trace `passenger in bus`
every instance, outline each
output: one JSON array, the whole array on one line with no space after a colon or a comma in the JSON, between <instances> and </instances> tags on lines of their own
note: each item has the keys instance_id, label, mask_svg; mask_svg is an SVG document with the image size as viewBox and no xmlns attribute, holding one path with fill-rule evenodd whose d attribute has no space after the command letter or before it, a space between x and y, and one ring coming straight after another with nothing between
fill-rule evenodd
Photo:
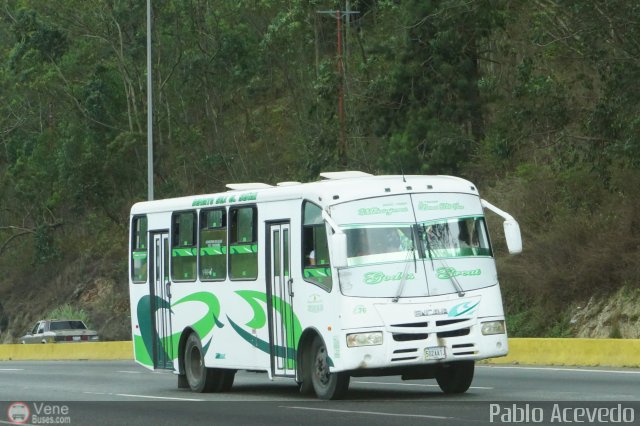
<instances>
[{"instance_id":1,"label":"passenger in bus","mask_svg":"<svg viewBox=\"0 0 640 426\"><path fill-rule=\"evenodd\" d=\"M466 224L462 222L462 223L459 224L458 244L460 248L471 248L470 238L468 230Z\"/></svg>"}]
</instances>

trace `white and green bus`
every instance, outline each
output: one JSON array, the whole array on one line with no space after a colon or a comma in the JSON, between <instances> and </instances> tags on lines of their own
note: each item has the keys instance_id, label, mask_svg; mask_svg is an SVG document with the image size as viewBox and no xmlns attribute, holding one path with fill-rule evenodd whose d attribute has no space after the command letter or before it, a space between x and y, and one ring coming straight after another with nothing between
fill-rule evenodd
<instances>
[{"instance_id":1,"label":"white and green bus","mask_svg":"<svg viewBox=\"0 0 640 426\"><path fill-rule=\"evenodd\" d=\"M522 246L518 223L508 214L481 199L475 186L464 179L446 176L374 176L361 172L322 172L322 180L310 183L285 182L274 186L259 183L229 184L227 192L137 203L131 208L129 266L132 332L135 361L150 369L170 369L177 374L178 386L198 392L224 392L232 387L236 370L266 371L270 377L288 377L296 381L302 393L314 393L321 399L333 399L345 396L351 376L401 375L403 379L435 379L445 393L464 393L472 383L475 361L507 354L508 344L498 279L483 207L502 216L509 252L520 253Z\"/></svg>"}]
</instances>

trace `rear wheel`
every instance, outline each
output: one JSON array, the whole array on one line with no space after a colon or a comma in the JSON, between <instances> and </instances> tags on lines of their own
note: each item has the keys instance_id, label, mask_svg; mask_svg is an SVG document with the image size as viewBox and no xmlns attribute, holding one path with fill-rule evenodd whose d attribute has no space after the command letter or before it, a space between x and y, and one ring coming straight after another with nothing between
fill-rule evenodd
<instances>
[{"instance_id":1,"label":"rear wheel","mask_svg":"<svg viewBox=\"0 0 640 426\"><path fill-rule=\"evenodd\" d=\"M322 339L318 335L314 340L310 348L309 355L309 360L306 364L310 370L306 375L310 380L314 390L318 398L326 400L337 399L343 398L348 389L350 378L348 374L343 372L331 373L329 366L329 360L326 347ZM304 387L304 380L302 384Z\"/></svg>"},{"instance_id":2,"label":"rear wheel","mask_svg":"<svg viewBox=\"0 0 640 426\"><path fill-rule=\"evenodd\" d=\"M236 370L220 369L222 376L222 380L221 378L222 384L220 390L222 392L226 392L230 390L232 388L234 381Z\"/></svg>"},{"instance_id":3,"label":"rear wheel","mask_svg":"<svg viewBox=\"0 0 640 426\"><path fill-rule=\"evenodd\" d=\"M441 367L436 374L436 380L442 391L447 394L465 393L469 388L472 382L474 374L475 361L462 361L460 362L454 362Z\"/></svg>"},{"instance_id":4,"label":"rear wheel","mask_svg":"<svg viewBox=\"0 0 640 426\"><path fill-rule=\"evenodd\" d=\"M215 368L207 368L204 363L204 354L200 340L196 334L192 333L187 340L185 347L184 357L185 375L187 384L192 391L201 393L206 392L221 392L230 390L233 384L235 374L235 370L231 370Z\"/></svg>"}]
</instances>

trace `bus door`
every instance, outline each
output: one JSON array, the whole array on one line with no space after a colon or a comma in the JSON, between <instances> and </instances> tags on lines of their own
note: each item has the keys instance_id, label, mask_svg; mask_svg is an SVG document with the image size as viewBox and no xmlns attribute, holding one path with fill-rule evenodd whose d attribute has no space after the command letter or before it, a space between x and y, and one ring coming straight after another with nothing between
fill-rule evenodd
<instances>
[{"instance_id":1,"label":"bus door","mask_svg":"<svg viewBox=\"0 0 640 426\"><path fill-rule=\"evenodd\" d=\"M168 369L173 370L173 360L177 354L173 353L171 314L171 284L169 276L169 240L168 233L163 232L152 234L151 257L153 264L150 269L152 276L150 281L151 289L151 310L153 329L153 358L154 368L159 369Z\"/></svg>"},{"instance_id":2,"label":"bus door","mask_svg":"<svg viewBox=\"0 0 640 426\"><path fill-rule=\"evenodd\" d=\"M268 301L269 313L271 366L273 376L295 376L295 355L297 343L294 338L295 333L301 330L294 330L293 303L293 281L290 275L290 223L269 224L268 232L270 244L269 257L269 297Z\"/></svg>"}]
</instances>

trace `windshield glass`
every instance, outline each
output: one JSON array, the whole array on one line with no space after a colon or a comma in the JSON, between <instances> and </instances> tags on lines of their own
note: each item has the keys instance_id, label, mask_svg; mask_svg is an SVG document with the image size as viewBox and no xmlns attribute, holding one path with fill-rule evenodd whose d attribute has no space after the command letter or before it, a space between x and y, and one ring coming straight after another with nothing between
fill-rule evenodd
<instances>
[{"instance_id":1,"label":"windshield glass","mask_svg":"<svg viewBox=\"0 0 640 426\"><path fill-rule=\"evenodd\" d=\"M420 248L415 244L411 224L380 224L360 225L347 227L343 230L347 236L347 246L348 266L403 261L407 260L408 252L414 248L418 249L415 255L419 259L440 259L479 256L492 256L484 218L479 216L446 219L421 223L417 227L420 244Z\"/></svg>"},{"instance_id":2,"label":"windshield glass","mask_svg":"<svg viewBox=\"0 0 640 426\"><path fill-rule=\"evenodd\" d=\"M420 223L418 235L419 235L422 248L421 252L428 258L438 259L475 256L491 256L492 253L487 234L485 222L483 217L476 216L456 218Z\"/></svg>"},{"instance_id":3,"label":"windshield glass","mask_svg":"<svg viewBox=\"0 0 640 426\"><path fill-rule=\"evenodd\" d=\"M332 207L330 214L347 236L347 266L338 270L341 291L344 295L360 297L416 297L447 294L472 290L495 285L497 280L492 252L480 199L477 195L453 193L414 194L394 195L350 201Z\"/></svg>"},{"instance_id":4,"label":"windshield glass","mask_svg":"<svg viewBox=\"0 0 640 426\"><path fill-rule=\"evenodd\" d=\"M412 235L411 227L407 225L388 225L371 225L367 226L363 225L345 229L344 231L347 236L347 246L348 266L362 265L363 264L399 261L405 260L407 256L407 251L414 247Z\"/></svg>"},{"instance_id":5,"label":"windshield glass","mask_svg":"<svg viewBox=\"0 0 640 426\"><path fill-rule=\"evenodd\" d=\"M82 321L76 320L65 320L63 321L52 321L50 325L50 330L70 330L75 329L82 330L87 328Z\"/></svg>"}]
</instances>

